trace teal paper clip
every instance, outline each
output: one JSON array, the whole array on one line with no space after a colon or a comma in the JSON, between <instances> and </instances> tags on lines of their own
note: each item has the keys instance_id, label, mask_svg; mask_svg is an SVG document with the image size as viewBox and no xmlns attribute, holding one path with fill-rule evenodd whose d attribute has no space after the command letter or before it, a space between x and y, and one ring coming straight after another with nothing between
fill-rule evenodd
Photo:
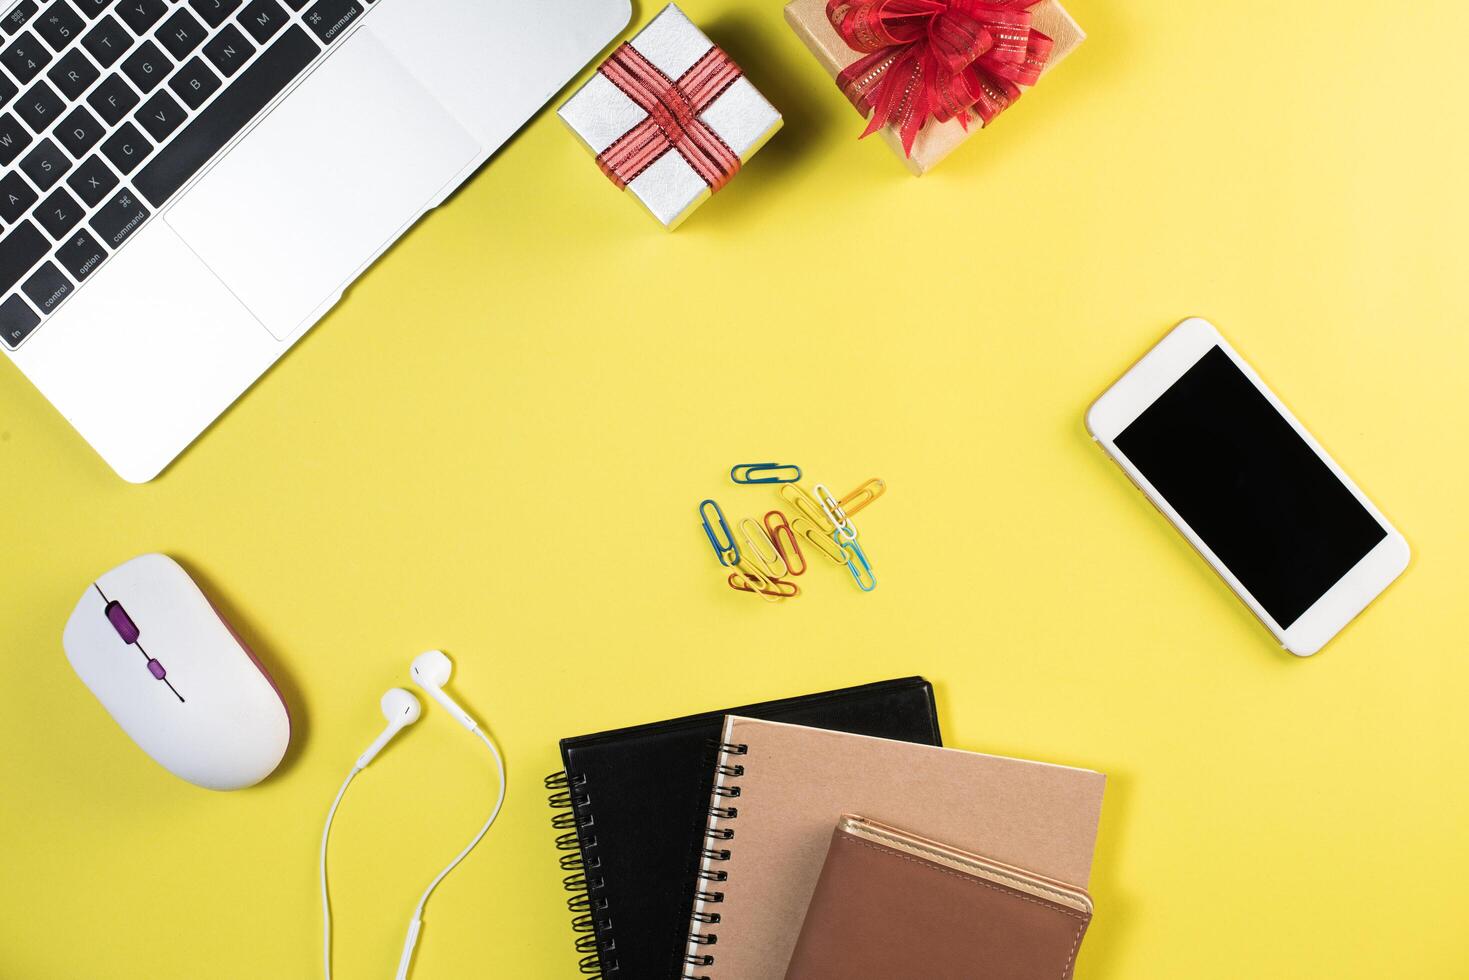
<instances>
[{"instance_id":1,"label":"teal paper clip","mask_svg":"<svg viewBox=\"0 0 1469 980\"><path fill-rule=\"evenodd\" d=\"M846 541L839 530L832 533L832 537L846 557L847 567L860 589L865 592L873 591L877 584L868 559L857 540Z\"/></svg>"},{"instance_id":2,"label":"teal paper clip","mask_svg":"<svg viewBox=\"0 0 1469 980\"><path fill-rule=\"evenodd\" d=\"M792 483L799 481L803 475L800 467L792 464L780 464L772 462L764 463L738 464L730 469L730 477L733 483L745 485Z\"/></svg>"},{"instance_id":3,"label":"teal paper clip","mask_svg":"<svg viewBox=\"0 0 1469 980\"><path fill-rule=\"evenodd\" d=\"M740 560L740 553L724 514L718 504L712 499L706 499L698 506L704 531L721 564L727 567L736 565ZM727 544L721 545L711 524L706 509L711 507Z\"/></svg>"}]
</instances>

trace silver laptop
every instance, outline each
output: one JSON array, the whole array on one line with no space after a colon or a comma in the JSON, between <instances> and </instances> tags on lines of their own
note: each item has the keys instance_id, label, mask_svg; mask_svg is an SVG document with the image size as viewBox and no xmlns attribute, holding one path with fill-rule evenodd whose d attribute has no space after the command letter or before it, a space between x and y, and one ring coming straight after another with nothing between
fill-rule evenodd
<instances>
[{"instance_id":1,"label":"silver laptop","mask_svg":"<svg viewBox=\"0 0 1469 980\"><path fill-rule=\"evenodd\" d=\"M21 0L0 2L0 344L10 358L124 480L150 481L335 303L348 285L425 212L442 201L628 24L630 0Z\"/></svg>"}]
</instances>

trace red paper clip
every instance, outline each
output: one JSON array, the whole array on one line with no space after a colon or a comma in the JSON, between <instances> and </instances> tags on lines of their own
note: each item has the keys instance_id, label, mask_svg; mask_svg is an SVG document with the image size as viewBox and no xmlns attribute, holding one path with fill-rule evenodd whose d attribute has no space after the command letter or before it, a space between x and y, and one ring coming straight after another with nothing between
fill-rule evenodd
<instances>
[{"instance_id":1,"label":"red paper clip","mask_svg":"<svg viewBox=\"0 0 1469 980\"><path fill-rule=\"evenodd\" d=\"M758 593L765 597L773 596L781 598L796 597L800 595L800 589L795 583L782 579L767 579L768 588L757 588L749 578L739 572L728 575L728 582L731 588L741 591Z\"/></svg>"},{"instance_id":2,"label":"red paper clip","mask_svg":"<svg viewBox=\"0 0 1469 980\"><path fill-rule=\"evenodd\" d=\"M772 510L765 515L763 520L764 526L779 555L785 563L791 576L799 576L807 570L808 566L798 542L794 531L784 513L778 510ZM794 560L799 560L799 570ZM781 532L784 532L785 541L783 542ZM779 519L772 523L772 518Z\"/></svg>"}]
</instances>

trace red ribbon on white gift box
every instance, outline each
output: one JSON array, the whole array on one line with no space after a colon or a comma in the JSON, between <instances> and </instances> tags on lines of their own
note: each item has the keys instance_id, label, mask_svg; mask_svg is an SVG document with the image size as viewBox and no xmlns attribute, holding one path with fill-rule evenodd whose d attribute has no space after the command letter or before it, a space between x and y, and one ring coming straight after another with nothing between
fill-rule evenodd
<instances>
[{"instance_id":1,"label":"red ribbon on white gift box","mask_svg":"<svg viewBox=\"0 0 1469 980\"><path fill-rule=\"evenodd\" d=\"M598 71L649 115L605 149L596 159L602 171L621 189L669 151L677 151L714 193L721 189L741 167L740 158L699 115L743 75L741 69L718 46L713 46L677 80L671 79L629 43L623 43L601 66Z\"/></svg>"}]
</instances>

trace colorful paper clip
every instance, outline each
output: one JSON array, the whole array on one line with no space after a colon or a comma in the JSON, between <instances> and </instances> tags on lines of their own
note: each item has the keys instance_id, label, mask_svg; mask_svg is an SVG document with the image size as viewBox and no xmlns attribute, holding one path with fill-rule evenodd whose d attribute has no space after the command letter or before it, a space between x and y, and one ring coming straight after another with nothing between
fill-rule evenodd
<instances>
[{"instance_id":1,"label":"colorful paper clip","mask_svg":"<svg viewBox=\"0 0 1469 980\"><path fill-rule=\"evenodd\" d=\"M751 518L744 518L739 521L742 536L747 544L746 555L754 560L766 574L775 579L787 578L791 573L781 554L760 523ZM771 557L767 558L765 552L768 548Z\"/></svg>"},{"instance_id":2,"label":"colorful paper clip","mask_svg":"<svg viewBox=\"0 0 1469 980\"><path fill-rule=\"evenodd\" d=\"M848 563L847 557L841 546L836 540L836 533L834 529L826 532L821 531L815 524L803 517L796 517L790 523L793 531L798 537L815 546L819 551L836 564L843 565Z\"/></svg>"},{"instance_id":3,"label":"colorful paper clip","mask_svg":"<svg viewBox=\"0 0 1469 980\"><path fill-rule=\"evenodd\" d=\"M810 522L827 534L833 533L836 525L828 520L821 507L806 491L796 484L787 484L780 487L779 494L789 502Z\"/></svg>"},{"instance_id":4,"label":"colorful paper clip","mask_svg":"<svg viewBox=\"0 0 1469 980\"><path fill-rule=\"evenodd\" d=\"M800 548L794 531L784 513L778 510L772 510L765 515L763 521L765 529L768 535L792 577L801 575L809 567ZM799 559L800 568L797 569L794 559ZM782 531L787 543L782 542ZM772 518L778 519L774 524Z\"/></svg>"},{"instance_id":5,"label":"colorful paper clip","mask_svg":"<svg viewBox=\"0 0 1469 980\"><path fill-rule=\"evenodd\" d=\"M858 535L856 527L852 523L840 504L825 485L817 484L814 489L817 500L824 514L830 522L835 532L845 541L855 541Z\"/></svg>"},{"instance_id":6,"label":"colorful paper clip","mask_svg":"<svg viewBox=\"0 0 1469 980\"><path fill-rule=\"evenodd\" d=\"M848 516L854 515L874 501L884 493L886 488L885 481L878 478L872 478L839 500L839 504Z\"/></svg>"},{"instance_id":7,"label":"colorful paper clip","mask_svg":"<svg viewBox=\"0 0 1469 980\"><path fill-rule=\"evenodd\" d=\"M740 572L732 572L728 577L729 585L737 591L757 592L764 597L787 598L797 597L802 593L795 583L786 580L772 579L767 581L768 589L758 589L754 587L746 576Z\"/></svg>"},{"instance_id":8,"label":"colorful paper clip","mask_svg":"<svg viewBox=\"0 0 1469 980\"><path fill-rule=\"evenodd\" d=\"M757 568L745 557L738 562L736 571L730 574L728 580L731 587L741 591L755 592L768 602L778 602L783 596L777 589L773 580Z\"/></svg>"},{"instance_id":9,"label":"colorful paper clip","mask_svg":"<svg viewBox=\"0 0 1469 980\"><path fill-rule=\"evenodd\" d=\"M862 548L855 540L843 542L838 531L833 533L833 539L844 553L846 565L860 589L866 593L875 589L877 584L869 562ZM860 571L857 565L860 561Z\"/></svg>"},{"instance_id":10,"label":"colorful paper clip","mask_svg":"<svg viewBox=\"0 0 1469 980\"><path fill-rule=\"evenodd\" d=\"M724 514L715 500L706 498L699 506L704 531L721 564L727 567L738 564L741 558L740 553ZM709 520L709 515L705 510L712 506L727 545L721 545Z\"/></svg>"},{"instance_id":11,"label":"colorful paper clip","mask_svg":"<svg viewBox=\"0 0 1469 980\"><path fill-rule=\"evenodd\" d=\"M800 467L793 464L780 464L772 462L764 463L738 464L730 469L730 478L734 483L744 485L793 483L801 479L802 473Z\"/></svg>"}]
</instances>

